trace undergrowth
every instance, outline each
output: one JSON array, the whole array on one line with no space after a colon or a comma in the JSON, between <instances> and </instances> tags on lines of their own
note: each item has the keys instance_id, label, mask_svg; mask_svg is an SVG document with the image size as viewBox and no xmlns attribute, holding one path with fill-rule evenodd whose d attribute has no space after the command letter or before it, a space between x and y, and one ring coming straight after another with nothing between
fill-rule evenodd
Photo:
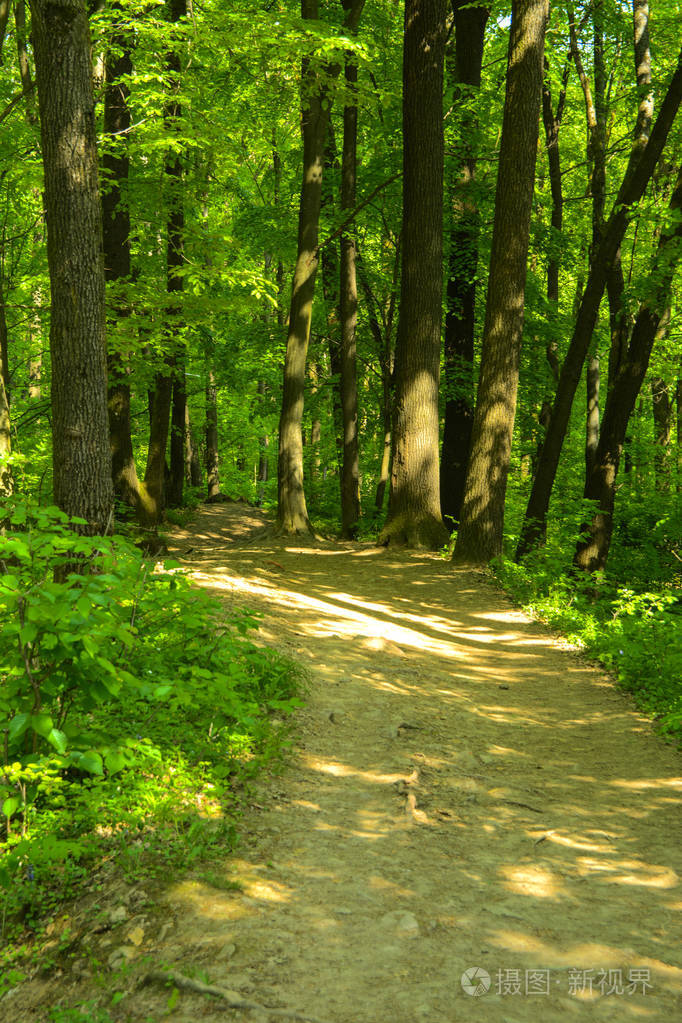
<instances>
[{"instance_id":1,"label":"undergrowth","mask_svg":"<svg viewBox=\"0 0 682 1023\"><path fill-rule=\"evenodd\" d=\"M76 536L67 517L57 509L17 503L8 508L0 541L0 808L0 923L3 951L0 955L0 973L10 976L26 948L18 942L38 933L63 900L75 895L100 861L113 858L124 877L177 875L218 850L224 855L236 837L240 792L259 768L278 757L286 743L286 716L299 704L295 667L275 652L257 646L248 638L257 620L242 609L228 612L204 592L192 587L177 564L153 565L127 540Z\"/></svg>"},{"instance_id":2,"label":"undergrowth","mask_svg":"<svg viewBox=\"0 0 682 1023\"><path fill-rule=\"evenodd\" d=\"M682 592L670 540L675 534L675 524L666 519L649 526L646 535L639 536L637 523L630 522L615 541L608 573L584 574L573 569L571 563L572 546L558 538L530 554L519 564L505 557L494 560L492 567L499 582L531 615L547 623L598 660L615 676L620 686L632 694L638 707L656 720L661 731L682 742Z\"/></svg>"}]
</instances>

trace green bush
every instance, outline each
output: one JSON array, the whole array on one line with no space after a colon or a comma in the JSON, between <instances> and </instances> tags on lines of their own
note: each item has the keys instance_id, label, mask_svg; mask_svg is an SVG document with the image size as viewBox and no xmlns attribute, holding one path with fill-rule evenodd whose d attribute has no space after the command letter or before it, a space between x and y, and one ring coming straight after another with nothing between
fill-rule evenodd
<instances>
[{"instance_id":1,"label":"green bush","mask_svg":"<svg viewBox=\"0 0 682 1023\"><path fill-rule=\"evenodd\" d=\"M259 648L247 639L255 617L239 610L228 615L207 593L191 586L176 563L155 566L121 538L79 537L62 511L17 502L6 510L5 531L0 537L0 797L5 835L0 834L0 885L8 889L18 879L39 880L61 862L67 875L88 849L97 828L116 833L122 828L144 828L150 821L162 823L169 798L173 805L167 816L177 824L179 803L219 797L237 768L243 773L256 756L270 755L278 747L268 715L286 715L297 703L293 667L274 652Z\"/></svg>"}]
</instances>

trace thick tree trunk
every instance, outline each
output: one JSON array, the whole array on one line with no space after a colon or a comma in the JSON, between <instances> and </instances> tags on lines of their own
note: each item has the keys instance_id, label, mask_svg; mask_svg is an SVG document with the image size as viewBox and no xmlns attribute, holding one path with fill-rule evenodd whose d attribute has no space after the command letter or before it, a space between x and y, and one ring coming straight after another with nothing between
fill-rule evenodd
<instances>
[{"instance_id":1,"label":"thick tree trunk","mask_svg":"<svg viewBox=\"0 0 682 1023\"><path fill-rule=\"evenodd\" d=\"M357 308L356 249L352 227L340 236L340 278L341 370L340 385L343 426L343 453L341 486L342 538L356 537L360 510L356 341ZM356 201L357 155L357 125L358 109L355 103L344 107L344 121L341 192L341 208L346 211L353 210ZM346 82L353 96L357 81L357 66L351 57L347 57L345 69ZM344 5L347 10L351 0L345 0Z\"/></svg>"},{"instance_id":2,"label":"thick tree trunk","mask_svg":"<svg viewBox=\"0 0 682 1023\"><path fill-rule=\"evenodd\" d=\"M550 421L526 511L521 536L516 554L518 559L535 545L543 535L550 497L569 420L574 396L581 376L583 364L588 351L609 272L636 205L642 197L657 163L682 99L682 52L648 141L644 135L636 139L625 174L609 219L603 230L598 250L594 256L581 302L568 351L564 360Z\"/></svg>"},{"instance_id":3,"label":"thick tree trunk","mask_svg":"<svg viewBox=\"0 0 682 1023\"><path fill-rule=\"evenodd\" d=\"M603 569L607 560L612 534L617 475L630 418L645 377L654 343L661 332L665 330L670 290L680 253L679 241L682 236L682 222L678 215L682 205L682 172L680 172L670 204L674 229L661 235L657 257L650 280L652 298L641 304L636 320L626 358L611 391L608 395L592 471L586 481L584 497L597 502L597 511L590 523L583 524L574 562L578 568L590 572ZM677 246L668 244L674 239L678 240Z\"/></svg>"},{"instance_id":4,"label":"thick tree trunk","mask_svg":"<svg viewBox=\"0 0 682 1023\"><path fill-rule=\"evenodd\" d=\"M217 496L220 492L218 432L217 391L215 377L213 370L209 368L207 372L206 393L206 458L207 480L207 495L209 499Z\"/></svg>"},{"instance_id":5,"label":"thick tree trunk","mask_svg":"<svg viewBox=\"0 0 682 1023\"><path fill-rule=\"evenodd\" d=\"M526 270L543 77L544 38L548 14L547 0L513 1L506 92L499 163L489 280L479 382L461 522L453 558L458 562L485 564L502 552L504 505L511 450L523 325Z\"/></svg>"},{"instance_id":6,"label":"thick tree trunk","mask_svg":"<svg viewBox=\"0 0 682 1023\"><path fill-rule=\"evenodd\" d=\"M343 416L341 394L341 378L342 368L339 297L340 269L339 247L335 241L323 247L320 254L322 287L326 311L327 333L327 341L332 379L331 392L332 417L334 428L336 462L339 478L342 481L343 463ZM329 122L325 145L324 172L323 180L321 210L327 210L328 218L333 221L335 216L335 195L331 182L340 170L333 125Z\"/></svg>"},{"instance_id":7,"label":"thick tree trunk","mask_svg":"<svg viewBox=\"0 0 682 1023\"><path fill-rule=\"evenodd\" d=\"M459 520L467 469L474 409L474 348L476 281L479 235L479 214L475 191L476 154L471 141L475 134L468 123L461 133L461 152L450 191L453 219L451 225L444 343L445 411L440 470L440 490L441 512L448 526ZM461 104L464 93L480 88L485 32L490 8L473 6L464 0L456 0L454 6L455 53L453 70L454 106Z\"/></svg>"},{"instance_id":8,"label":"thick tree trunk","mask_svg":"<svg viewBox=\"0 0 682 1023\"><path fill-rule=\"evenodd\" d=\"M379 542L437 549L448 537L441 518L439 484L439 425L438 402L441 337L443 173L443 126L442 107L447 5L441 0L406 0L403 69L403 216L401 298L395 360L394 450L389 513Z\"/></svg>"},{"instance_id":9,"label":"thick tree trunk","mask_svg":"<svg viewBox=\"0 0 682 1023\"><path fill-rule=\"evenodd\" d=\"M82 0L33 0L32 30L38 87L47 220L47 244L52 306L51 326L53 469L55 502L68 514L86 519L87 526L78 527L82 532L103 533L111 529L113 517L113 492L107 418L107 381L101 203L99 191L88 17Z\"/></svg>"}]
</instances>

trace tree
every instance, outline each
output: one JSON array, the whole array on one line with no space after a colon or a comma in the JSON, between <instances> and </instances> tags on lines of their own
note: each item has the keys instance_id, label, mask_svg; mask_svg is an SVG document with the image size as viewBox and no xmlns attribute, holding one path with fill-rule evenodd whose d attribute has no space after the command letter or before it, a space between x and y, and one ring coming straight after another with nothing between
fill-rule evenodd
<instances>
[{"instance_id":1,"label":"tree","mask_svg":"<svg viewBox=\"0 0 682 1023\"><path fill-rule=\"evenodd\" d=\"M523 327L525 282L543 74L544 41L548 10L546 0L515 1L512 6L506 90L500 151L493 234L480 371L470 455L460 525L454 555L456 562L485 564L502 551L505 494L509 469L518 382L520 348Z\"/></svg>"},{"instance_id":2,"label":"tree","mask_svg":"<svg viewBox=\"0 0 682 1023\"><path fill-rule=\"evenodd\" d=\"M445 410L440 473L441 514L448 524L459 520L467 469L474 409L474 348L477 271L480 218L476 193L476 138L471 121L477 109L466 102L469 93L480 90L485 31L490 11L485 5L474 6L463 0L455 0L453 5L455 42L454 59L446 60L446 66L451 68L455 108L461 115L457 164L451 173L450 197L453 216L449 242L449 258L444 342Z\"/></svg>"},{"instance_id":3,"label":"tree","mask_svg":"<svg viewBox=\"0 0 682 1023\"><path fill-rule=\"evenodd\" d=\"M447 5L441 0L405 0L403 68L403 196L402 265L399 316L394 369L394 446L389 511L379 542L431 548L439 548L447 538L440 511L438 447L438 400L441 338L442 260L443 124L442 107Z\"/></svg>"},{"instance_id":4,"label":"tree","mask_svg":"<svg viewBox=\"0 0 682 1023\"><path fill-rule=\"evenodd\" d=\"M520 557L533 547L543 535L549 502L574 397L580 378L608 277L635 208L641 199L657 164L682 99L682 50L650 135L637 132L625 174L609 218L603 229L599 246L593 258L576 319L569 348L563 363L552 412L526 511L516 555ZM646 94L640 101L640 118L642 106L650 107L650 97Z\"/></svg>"},{"instance_id":5,"label":"tree","mask_svg":"<svg viewBox=\"0 0 682 1023\"><path fill-rule=\"evenodd\" d=\"M301 426L303 413L306 362L319 253L318 239L325 147L329 117L330 98L325 80L317 61L312 57L305 57L302 66L301 104L301 126L303 149L303 174L299 212L297 256L293 279L286 352L284 365L282 403L279 430L277 531L285 533L311 532L303 484L303 447ZM365 0L355 0L346 17L344 27L351 32L357 28ZM318 0L301 0L301 15L304 20L317 20L319 15ZM327 78L333 78L341 70L338 66L327 70Z\"/></svg>"},{"instance_id":6,"label":"tree","mask_svg":"<svg viewBox=\"0 0 682 1023\"><path fill-rule=\"evenodd\" d=\"M101 534L111 529L113 514L113 492L107 418L107 383L101 205L99 191L88 17L82 0L33 0L33 35L39 102L47 220L47 245L51 290L50 350L52 369L52 418L54 494L56 503L67 513L87 520L81 530Z\"/></svg>"},{"instance_id":7,"label":"tree","mask_svg":"<svg viewBox=\"0 0 682 1023\"><path fill-rule=\"evenodd\" d=\"M680 170L670 202L670 225L660 236L657 256L647 289L649 296L641 304L626 355L608 396L598 443L591 471L586 478L584 497L596 502L596 511L590 522L583 524L574 559L576 567L589 572L604 568L608 556L613 529L613 514L616 492L616 480L629 420L644 380L654 344L662 328L665 333L672 281L682 251L682 170Z\"/></svg>"}]
</instances>

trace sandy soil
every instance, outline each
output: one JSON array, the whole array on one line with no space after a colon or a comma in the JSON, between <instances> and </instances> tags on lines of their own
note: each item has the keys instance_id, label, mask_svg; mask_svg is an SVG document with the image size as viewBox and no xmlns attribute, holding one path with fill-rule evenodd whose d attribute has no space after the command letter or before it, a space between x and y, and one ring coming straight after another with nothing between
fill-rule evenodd
<instances>
[{"instance_id":1,"label":"sandy soil","mask_svg":"<svg viewBox=\"0 0 682 1023\"><path fill-rule=\"evenodd\" d=\"M195 880L172 883L156 896L156 911L135 910L145 893L123 893L120 927L105 940L128 948L133 981L136 961L202 977L251 1001L335 1023L448 1023L475 1020L497 1023L570 1020L667 1021L682 1019L682 872L679 758L604 675L519 612L482 575L460 570L434 555L389 551L368 545L275 540L261 534L262 514L243 505L206 506L189 530L176 532L174 541L198 582L231 603L262 613L261 637L303 663L311 680L307 706L298 717L290 762L282 775L265 781L242 822L244 836L238 858L224 863L225 878L241 882L242 891L225 891ZM118 1007L121 1020L276 1019L267 1012L234 1011L206 996L183 991L169 1013L168 991L157 985L136 988ZM0 1002L0 1020L39 1020L60 979L47 978Z\"/></svg>"}]
</instances>

